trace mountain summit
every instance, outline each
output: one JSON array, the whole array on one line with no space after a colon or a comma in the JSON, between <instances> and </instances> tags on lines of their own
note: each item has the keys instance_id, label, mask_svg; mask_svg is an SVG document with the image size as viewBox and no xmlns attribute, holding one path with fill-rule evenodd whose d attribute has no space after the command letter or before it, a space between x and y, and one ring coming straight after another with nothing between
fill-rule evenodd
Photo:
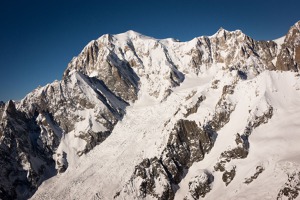
<instances>
[{"instance_id":1,"label":"mountain summit","mask_svg":"<svg viewBox=\"0 0 300 200\"><path fill-rule=\"evenodd\" d=\"M160 40L132 31L115 35L106 34L88 44L77 57L72 59L64 73L63 79L35 89L19 102L0 103L0 199L108 199L234 199L285 198L292 199L299 198L300 186L300 155L299 146L300 120L300 77L298 72L300 65L300 22L296 22L284 37L271 41L256 41L238 30L230 32L221 28L215 35L198 37L188 42L181 42L174 39L164 39Z\"/></svg>"}]
</instances>

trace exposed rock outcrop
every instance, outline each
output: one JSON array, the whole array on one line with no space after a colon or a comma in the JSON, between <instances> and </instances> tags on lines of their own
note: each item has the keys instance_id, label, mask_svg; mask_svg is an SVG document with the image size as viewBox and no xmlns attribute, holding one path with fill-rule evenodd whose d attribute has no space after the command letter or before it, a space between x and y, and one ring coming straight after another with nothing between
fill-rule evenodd
<instances>
[{"instance_id":1,"label":"exposed rock outcrop","mask_svg":"<svg viewBox=\"0 0 300 200\"><path fill-rule=\"evenodd\" d=\"M23 112L17 110L13 101L9 101L5 106L2 119L2 122L0 126L0 133L1 137L0 142L0 175L0 199L25 199L29 197L41 183L44 180L52 176L56 173L55 168L55 163L52 157L53 153L52 149L47 147L43 140L39 136L41 131L36 121L35 120L37 116L29 117Z\"/></svg>"},{"instance_id":2,"label":"exposed rock outcrop","mask_svg":"<svg viewBox=\"0 0 300 200\"><path fill-rule=\"evenodd\" d=\"M284 39L284 41L280 49L280 51L277 58L276 67L277 70L286 70L284 71L290 70L297 71L299 70L300 62L300 42L299 38L300 34L300 22L298 22L293 26L291 27Z\"/></svg>"},{"instance_id":3,"label":"exposed rock outcrop","mask_svg":"<svg viewBox=\"0 0 300 200\"><path fill-rule=\"evenodd\" d=\"M230 172L226 171L226 164L231 162L231 160L236 159L243 159L247 157L249 152L250 145L248 139L251 134L253 130L262 124L267 123L269 119L273 116L273 107L269 106L267 110L260 116L256 116L256 115L252 118L250 118L248 124L245 128L244 133L241 135L237 132L235 142L237 146L221 153L219 160L213 168L217 171L223 172L223 180L227 186L230 182L231 182L234 176L235 172L235 166ZM228 183L228 175L230 178ZM257 175L258 176L259 172ZM249 180L250 181L251 177Z\"/></svg>"},{"instance_id":4,"label":"exposed rock outcrop","mask_svg":"<svg viewBox=\"0 0 300 200\"><path fill-rule=\"evenodd\" d=\"M155 169L148 173L145 172L145 160L135 167L139 172L143 171L143 173L136 174L136 170L121 192L125 193L129 195L135 191L132 188L139 188L138 196L146 197L148 195L162 199L173 199L178 187L178 185L184 177L186 173L193 163L203 160L205 154L209 152L213 146L217 136L217 131L225 125L229 121L230 115L234 109L234 106L229 106L223 107L226 97L232 93L234 87L229 87L232 89L225 89L228 87L224 87L220 100L216 106L216 113L209 122L201 128L193 121L185 120L181 119L175 124L174 128L170 134L166 148L163 151L160 158L156 158L149 159L156 161L148 166L146 168ZM213 181L213 176L207 172L202 175L208 178L201 184L196 181L191 181L190 193L194 198L202 196L203 198L210 190L210 185ZM204 100L201 95L196 104L196 105L201 103ZM156 191L161 191L159 196ZM152 186L160 186L160 188L156 188ZM195 179L203 177L200 176ZM148 188L150 184L151 189ZM143 181L141 182L140 177Z\"/></svg>"},{"instance_id":5,"label":"exposed rock outcrop","mask_svg":"<svg viewBox=\"0 0 300 200\"><path fill-rule=\"evenodd\" d=\"M288 179L284 185L280 190L277 196L277 200L278 199L288 198L290 200L296 199L299 195L300 189L300 172L296 172L292 174L288 174Z\"/></svg>"},{"instance_id":6,"label":"exposed rock outcrop","mask_svg":"<svg viewBox=\"0 0 300 200\"><path fill-rule=\"evenodd\" d=\"M195 162L202 160L205 154L212 148L213 144L212 136L198 127L194 121L180 120L175 126L169 138L167 147L163 152L160 158L147 159L135 167L135 172L129 181L125 186L122 192L131 193L130 185L136 185L140 192L138 196L145 197L148 195L162 199L173 199L175 194L177 185L184 176L185 171ZM157 191L161 191L161 193L157 195ZM141 177L142 182L139 181ZM158 186L161 188L156 188Z\"/></svg>"},{"instance_id":7,"label":"exposed rock outcrop","mask_svg":"<svg viewBox=\"0 0 300 200\"><path fill-rule=\"evenodd\" d=\"M247 178L246 178L244 183L249 184L254 181L254 180L258 178L258 177L264 170L265 169L261 166L257 166L256 168L256 172L251 177Z\"/></svg>"},{"instance_id":8,"label":"exposed rock outcrop","mask_svg":"<svg viewBox=\"0 0 300 200\"><path fill-rule=\"evenodd\" d=\"M224 173L223 172L222 179L226 186L229 185L234 178L236 173L236 169L235 171L236 167L234 165L230 171L227 171L227 169Z\"/></svg>"},{"instance_id":9,"label":"exposed rock outcrop","mask_svg":"<svg viewBox=\"0 0 300 200\"><path fill-rule=\"evenodd\" d=\"M210 185L213 181L214 178L213 175L206 171L204 171L204 172L192 178L188 185L189 185L189 193L191 194L192 198L196 200L200 198L204 198L207 193L211 190L211 185ZM187 197L184 198L187 199Z\"/></svg>"}]
</instances>

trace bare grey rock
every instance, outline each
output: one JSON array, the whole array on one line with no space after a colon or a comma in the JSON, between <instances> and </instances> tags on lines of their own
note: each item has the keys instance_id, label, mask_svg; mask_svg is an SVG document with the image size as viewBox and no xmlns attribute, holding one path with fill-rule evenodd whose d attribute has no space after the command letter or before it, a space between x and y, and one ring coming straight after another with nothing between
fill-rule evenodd
<instances>
[{"instance_id":1,"label":"bare grey rock","mask_svg":"<svg viewBox=\"0 0 300 200\"><path fill-rule=\"evenodd\" d=\"M286 35L284 42L280 50L280 52L277 59L276 65L276 69L278 70L282 70L286 71L290 70L297 71L299 70L300 62L300 43L299 39L300 33L300 22L298 22L293 26L292 26Z\"/></svg>"},{"instance_id":2,"label":"bare grey rock","mask_svg":"<svg viewBox=\"0 0 300 200\"><path fill-rule=\"evenodd\" d=\"M236 137L235 141L237 146L225 151L221 153L219 161L218 161L214 167L215 170L218 171L224 172L226 163L228 163L233 159L243 159L247 157L249 152L250 145L248 139L254 129L263 124L267 123L269 119L273 116L273 107L269 106L265 112L262 115L258 116L254 116L254 118L249 120L248 124L245 128L244 132L241 136L238 132L236 135Z\"/></svg>"},{"instance_id":3,"label":"bare grey rock","mask_svg":"<svg viewBox=\"0 0 300 200\"><path fill-rule=\"evenodd\" d=\"M246 178L244 183L249 184L254 181L254 180L258 178L258 177L264 170L265 169L261 166L257 166L256 168L256 172L251 177L247 178Z\"/></svg>"},{"instance_id":4,"label":"bare grey rock","mask_svg":"<svg viewBox=\"0 0 300 200\"><path fill-rule=\"evenodd\" d=\"M201 102L205 100L205 96L203 96L201 95L198 99L196 103L196 104L191 107L187 108L187 111L184 115L184 117L187 117L192 114L196 113L201 103Z\"/></svg>"},{"instance_id":5,"label":"bare grey rock","mask_svg":"<svg viewBox=\"0 0 300 200\"><path fill-rule=\"evenodd\" d=\"M204 171L204 172L192 178L188 185L189 185L189 193L191 194L192 198L196 200L200 198L204 198L209 191L210 193L211 187L211 183L212 183L214 178L212 174L206 171Z\"/></svg>"},{"instance_id":6,"label":"bare grey rock","mask_svg":"<svg viewBox=\"0 0 300 200\"><path fill-rule=\"evenodd\" d=\"M300 189L300 172L295 172L292 174L288 174L288 179L284 185L280 190L277 196L277 200L278 199L286 198L290 200L296 199L299 195Z\"/></svg>"},{"instance_id":7,"label":"bare grey rock","mask_svg":"<svg viewBox=\"0 0 300 200\"><path fill-rule=\"evenodd\" d=\"M231 170L229 171L226 170L223 174L222 177L222 179L226 186L228 186L234 178L236 173L236 166L233 166Z\"/></svg>"},{"instance_id":8,"label":"bare grey rock","mask_svg":"<svg viewBox=\"0 0 300 200\"><path fill-rule=\"evenodd\" d=\"M203 171L203 172L196 176L192 178L188 185L189 185L189 192L193 199L195 199L204 198L207 193L210 192L211 188L211 184L214 180L214 176L210 173L207 171ZM185 198L186 200L186 197Z\"/></svg>"},{"instance_id":9,"label":"bare grey rock","mask_svg":"<svg viewBox=\"0 0 300 200\"><path fill-rule=\"evenodd\" d=\"M39 145L39 139L38 137L40 130L35 120L36 116L29 117L24 113L16 109L15 104L10 100L5 106L1 125L0 126L0 133L1 137L0 142L0 157L1 155L0 164L0 199L25 199L29 197L44 180L56 174L54 161L52 157L53 153L51 149L44 149L43 146Z\"/></svg>"}]
</instances>

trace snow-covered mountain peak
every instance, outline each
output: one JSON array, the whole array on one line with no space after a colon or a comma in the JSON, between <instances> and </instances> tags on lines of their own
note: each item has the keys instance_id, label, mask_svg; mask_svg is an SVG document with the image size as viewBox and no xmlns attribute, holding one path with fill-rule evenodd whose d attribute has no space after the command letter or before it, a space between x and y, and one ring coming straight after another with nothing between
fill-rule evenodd
<instances>
[{"instance_id":1,"label":"snow-covered mountain peak","mask_svg":"<svg viewBox=\"0 0 300 200\"><path fill-rule=\"evenodd\" d=\"M299 35L300 31L300 21L299 21L292 26L290 28L287 35L287 39L290 40L288 39L293 39L294 37Z\"/></svg>"},{"instance_id":2,"label":"snow-covered mountain peak","mask_svg":"<svg viewBox=\"0 0 300 200\"><path fill-rule=\"evenodd\" d=\"M132 40L157 40L153 38L142 34L132 30L129 30L123 33L113 35L113 39L114 38L116 42L127 42L127 43L131 41Z\"/></svg>"},{"instance_id":3,"label":"snow-covered mountain peak","mask_svg":"<svg viewBox=\"0 0 300 200\"><path fill-rule=\"evenodd\" d=\"M273 69L280 68L286 61L281 61L288 58L284 57L277 62L275 58L280 51L282 43L267 43L263 41L256 41L246 35L239 30L234 31L230 31L220 28L217 33L212 36L206 37L199 37L187 42L179 42L171 38L160 40L143 35L134 31L128 31L124 33L113 35L105 35L94 41L90 42L78 56L71 61L65 73L65 76L74 71L80 71L88 76L99 78L105 82L112 90L114 86L111 83L120 78L123 82L117 90L119 95L123 95L126 101L134 101L137 97L138 91L148 91L149 96L154 96L161 100L165 98L170 88L180 83L183 79L185 73L204 73L209 67L221 66L226 69L234 68L241 70L246 74L257 74L266 69ZM131 91L129 96L125 94L125 87ZM122 70L126 68L133 70L128 75L128 70ZM147 87L147 89L142 89L139 87ZM157 78L159 77L165 77L165 79ZM114 67L120 65L124 67ZM183 72L182 75L179 71Z\"/></svg>"},{"instance_id":4,"label":"snow-covered mountain peak","mask_svg":"<svg viewBox=\"0 0 300 200\"><path fill-rule=\"evenodd\" d=\"M287 36L283 36L274 40L272 40L280 46L283 44L286 37Z\"/></svg>"},{"instance_id":5,"label":"snow-covered mountain peak","mask_svg":"<svg viewBox=\"0 0 300 200\"><path fill-rule=\"evenodd\" d=\"M225 34L229 32L229 31L225 29L222 27L221 26L215 34L215 36L223 37L224 35Z\"/></svg>"},{"instance_id":6,"label":"snow-covered mountain peak","mask_svg":"<svg viewBox=\"0 0 300 200\"><path fill-rule=\"evenodd\" d=\"M240 31L228 31L221 28L214 36L200 36L186 42L180 42L171 38L163 39L152 38L133 31L113 35L107 34L89 43L80 54L72 59L64 73L63 79L38 88L30 93L19 103L9 102L0 106L0 199L25 199L35 193L33 199L159 199L197 199L202 198L219 199L221 190L226 199L242 199L246 196L256 199L267 196L280 198L297 194L300 182L299 155L299 139L298 134L300 125L296 119L299 115L300 81L298 71L300 66L299 31L296 25L282 39L271 41L257 41L247 36ZM270 195L259 189L267 187Z\"/></svg>"},{"instance_id":7,"label":"snow-covered mountain peak","mask_svg":"<svg viewBox=\"0 0 300 200\"><path fill-rule=\"evenodd\" d=\"M246 35L240 30L239 29L234 31L229 31L225 29L222 27L220 27L218 31L214 34L209 37L211 38L215 38L213 37L220 38L225 38L226 40L226 37L230 36L241 37L245 37Z\"/></svg>"},{"instance_id":8,"label":"snow-covered mountain peak","mask_svg":"<svg viewBox=\"0 0 300 200\"><path fill-rule=\"evenodd\" d=\"M300 29L300 20L297 22L296 22L293 26L297 28L299 31Z\"/></svg>"}]
</instances>

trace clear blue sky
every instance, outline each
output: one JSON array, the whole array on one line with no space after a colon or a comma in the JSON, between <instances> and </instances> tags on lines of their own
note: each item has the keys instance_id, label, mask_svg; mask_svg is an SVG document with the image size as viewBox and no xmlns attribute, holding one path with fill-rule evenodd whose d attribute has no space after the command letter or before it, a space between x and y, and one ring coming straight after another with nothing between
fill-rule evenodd
<instances>
[{"instance_id":1,"label":"clear blue sky","mask_svg":"<svg viewBox=\"0 0 300 200\"><path fill-rule=\"evenodd\" d=\"M261 0L252 1L194 0L169 1L165 0L111 0L99 1L79 0L0 0L0 65L1 69L0 76L0 100L6 101L10 99L19 100L39 85L44 85L56 79L60 80L65 69L72 57L78 55L83 48L89 41L97 38L106 33L116 34L130 30L134 30L143 34L157 38L163 38L172 37L184 41L190 40L197 36L214 34L221 27L230 30L240 29L246 34L257 40L274 39L284 35L292 25L300 19L300 0L273 1Z\"/></svg>"}]
</instances>

